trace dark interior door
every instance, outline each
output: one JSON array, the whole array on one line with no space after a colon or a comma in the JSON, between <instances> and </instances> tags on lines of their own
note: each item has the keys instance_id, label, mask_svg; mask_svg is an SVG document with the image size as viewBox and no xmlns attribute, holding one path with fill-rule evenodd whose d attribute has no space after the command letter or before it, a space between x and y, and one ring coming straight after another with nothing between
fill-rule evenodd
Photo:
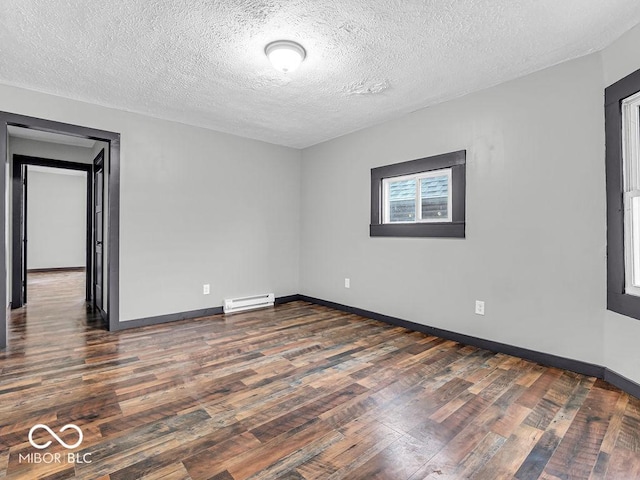
<instances>
[{"instance_id":1,"label":"dark interior door","mask_svg":"<svg viewBox=\"0 0 640 480\"><path fill-rule=\"evenodd\" d=\"M94 293L93 297L96 308L103 312L103 263L104 258L103 251L103 244L104 222L103 213L104 191L104 151L94 159L93 185L94 199L94 260L93 279Z\"/></svg>"},{"instance_id":2,"label":"dark interior door","mask_svg":"<svg viewBox=\"0 0 640 480\"><path fill-rule=\"evenodd\" d=\"M12 287L11 304L12 308L20 308L27 302L27 290L26 286L27 272L27 230L26 226L27 196L27 165L16 162L13 169L12 182L13 211L12 220L12 241L14 245L12 259Z\"/></svg>"},{"instance_id":3,"label":"dark interior door","mask_svg":"<svg viewBox=\"0 0 640 480\"><path fill-rule=\"evenodd\" d=\"M21 243L22 257L21 268L22 266L22 293L23 303L27 304L27 186L28 174L27 165L22 165L22 195L21 218L21 228L20 230L22 239Z\"/></svg>"}]
</instances>

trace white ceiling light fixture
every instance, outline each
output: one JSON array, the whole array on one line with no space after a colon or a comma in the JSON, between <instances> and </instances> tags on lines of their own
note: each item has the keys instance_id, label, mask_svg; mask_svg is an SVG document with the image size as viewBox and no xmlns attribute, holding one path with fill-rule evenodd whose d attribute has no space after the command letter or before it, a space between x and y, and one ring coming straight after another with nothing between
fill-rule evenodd
<instances>
[{"instance_id":1,"label":"white ceiling light fixture","mask_svg":"<svg viewBox=\"0 0 640 480\"><path fill-rule=\"evenodd\" d=\"M306 57L306 51L301 45L295 42L286 40L279 40L269 43L265 48L265 54L269 59L274 68L284 73L289 73L295 71Z\"/></svg>"}]
</instances>

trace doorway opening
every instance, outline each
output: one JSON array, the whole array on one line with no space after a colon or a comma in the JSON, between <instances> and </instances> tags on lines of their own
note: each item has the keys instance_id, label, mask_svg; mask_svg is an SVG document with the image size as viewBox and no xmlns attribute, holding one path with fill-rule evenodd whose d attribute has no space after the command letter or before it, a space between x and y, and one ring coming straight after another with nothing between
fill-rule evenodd
<instances>
[{"instance_id":1,"label":"doorway opening","mask_svg":"<svg viewBox=\"0 0 640 480\"><path fill-rule=\"evenodd\" d=\"M83 154L88 162L98 150L92 163L72 162L17 154L13 154L12 183L12 204L11 309L20 308L28 302L29 278L37 273L42 285L55 272L59 278L70 280L63 273L84 272L84 279L77 273L71 275L73 281L68 284L84 289L85 300L95 308L102 318L106 319L104 300L104 261L103 242L104 222L103 207L105 191L103 183L104 177L104 149L101 142L96 142L92 149L80 147L65 147L70 153ZM22 140L16 147L20 150L51 147L51 143ZM13 130L12 144L22 138Z\"/></svg>"},{"instance_id":2,"label":"doorway opening","mask_svg":"<svg viewBox=\"0 0 640 480\"><path fill-rule=\"evenodd\" d=\"M4 228L5 248L0 250L0 269L4 266L8 276L0 279L0 297L5 296L9 308L18 309L27 304L32 293L40 309L47 294L43 288L48 284L58 289L65 284L64 297L91 307L110 331L118 327L119 212L119 134L115 133L8 113L0 112L0 154L5 158L5 168L0 170L0 178L6 193L0 200L0 228ZM7 329L9 311L6 307L0 314L0 348L4 348L9 340ZM43 187L45 178L48 186Z\"/></svg>"}]
</instances>

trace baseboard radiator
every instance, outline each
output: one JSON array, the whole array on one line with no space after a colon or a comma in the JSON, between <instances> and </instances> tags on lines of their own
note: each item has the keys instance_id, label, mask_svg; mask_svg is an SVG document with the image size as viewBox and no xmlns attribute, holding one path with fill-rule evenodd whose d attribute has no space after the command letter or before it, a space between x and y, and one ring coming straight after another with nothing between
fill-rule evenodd
<instances>
[{"instance_id":1,"label":"baseboard radiator","mask_svg":"<svg viewBox=\"0 0 640 480\"><path fill-rule=\"evenodd\" d=\"M229 313L233 313L260 308L271 307L274 305L275 297L276 296L272 293L229 299L224 300L223 310L225 314Z\"/></svg>"}]
</instances>

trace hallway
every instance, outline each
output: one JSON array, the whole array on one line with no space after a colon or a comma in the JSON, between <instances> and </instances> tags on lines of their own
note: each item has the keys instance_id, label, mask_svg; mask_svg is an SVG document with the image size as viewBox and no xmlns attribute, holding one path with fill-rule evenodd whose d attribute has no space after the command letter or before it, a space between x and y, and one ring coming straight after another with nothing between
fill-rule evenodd
<instances>
[{"instance_id":1,"label":"hallway","mask_svg":"<svg viewBox=\"0 0 640 480\"><path fill-rule=\"evenodd\" d=\"M9 327L9 351L15 351L17 339L28 341L29 347L55 342L58 348L66 348L81 341L87 341L93 335L105 333L102 319L89 308L85 301L85 270L64 271L29 272L27 276L27 292L28 297L26 306L12 311Z\"/></svg>"}]
</instances>

